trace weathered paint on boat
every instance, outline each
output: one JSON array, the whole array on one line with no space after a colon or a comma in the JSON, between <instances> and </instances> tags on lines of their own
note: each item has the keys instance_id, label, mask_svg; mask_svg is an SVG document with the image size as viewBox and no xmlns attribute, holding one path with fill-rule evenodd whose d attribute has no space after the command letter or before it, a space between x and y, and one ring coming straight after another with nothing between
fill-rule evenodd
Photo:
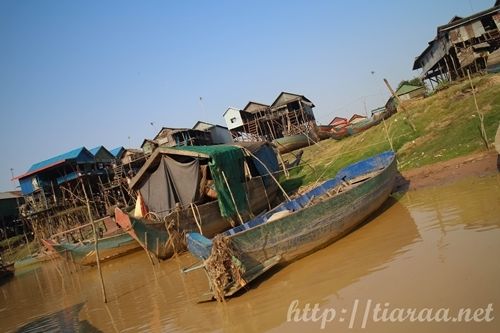
<instances>
[{"instance_id":1,"label":"weathered paint on boat","mask_svg":"<svg viewBox=\"0 0 500 333\"><path fill-rule=\"evenodd\" d=\"M298 134L296 135L286 136L273 140L272 143L276 145L278 149L281 154L287 153L294 150L302 148L314 143L307 135L303 134Z\"/></svg>"},{"instance_id":2,"label":"weathered paint on boat","mask_svg":"<svg viewBox=\"0 0 500 333\"><path fill-rule=\"evenodd\" d=\"M149 220L133 217L123 212L118 208L115 209L115 217L116 223L140 244L144 248L151 252L158 258L164 260L170 258L174 253L174 246L176 251L185 251L185 246L182 241L171 240L166 228L165 222L173 227L170 231L171 234L176 233L180 234L193 231L200 231L200 227L203 234L209 238L232 227L231 220L221 216L219 205L216 199L210 202L197 206L190 207L182 210L178 213L174 213L168 217L164 221L157 222ZM270 207L270 203L275 199L277 191L277 185L271 182L267 185L264 184L262 177L254 177L247 182L247 186L249 205L252 214L243 214L243 219L246 220ZM196 216L192 213L194 209ZM196 218L200 225L196 222Z\"/></svg>"},{"instance_id":3,"label":"weathered paint on boat","mask_svg":"<svg viewBox=\"0 0 500 333\"><path fill-rule=\"evenodd\" d=\"M98 245L99 257L101 262L126 254L139 248L141 246L128 234L124 232L111 236L98 239ZM95 241L87 241L83 243L54 243L52 245L56 251L61 253L67 251L75 262L82 265L92 265L96 264Z\"/></svg>"},{"instance_id":4,"label":"weathered paint on boat","mask_svg":"<svg viewBox=\"0 0 500 333\"><path fill-rule=\"evenodd\" d=\"M389 196L393 188L397 171L394 152L385 152L342 169L337 176L294 200L282 204L271 211L241 226L229 230L222 235L228 239L244 269L243 284L230 281L224 288L225 296L230 296L271 267L297 259L331 243L348 233L358 226L371 214L376 211ZM209 258L212 244L210 240L196 233L187 234L188 247L191 253L203 259ZM285 212L285 216L274 220L270 218L278 212ZM211 299L214 295L212 290L207 296Z\"/></svg>"}]
</instances>

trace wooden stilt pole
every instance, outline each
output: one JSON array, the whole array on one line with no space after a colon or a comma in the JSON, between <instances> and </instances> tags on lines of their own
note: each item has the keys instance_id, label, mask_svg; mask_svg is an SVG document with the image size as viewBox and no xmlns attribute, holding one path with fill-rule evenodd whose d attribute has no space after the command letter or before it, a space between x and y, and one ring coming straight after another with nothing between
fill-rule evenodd
<instances>
[{"instance_id":1,"label":"wooden stilt pole","mask_svg":"<svg viewBox=\"0 0 500 333\"><path fill-rule=\"evenodd\" d=\"M88 214L89 219L92 226L94 238L97 267L100 281L101 283L101 288L103 296L103 302L107 304L107 300L105 288L102 272L100 265L100 261L98 247L98 239L96 227L93 220L90 204L84 184L82 183L82 187L85 198Z\"/></svg>"}]
</instances>

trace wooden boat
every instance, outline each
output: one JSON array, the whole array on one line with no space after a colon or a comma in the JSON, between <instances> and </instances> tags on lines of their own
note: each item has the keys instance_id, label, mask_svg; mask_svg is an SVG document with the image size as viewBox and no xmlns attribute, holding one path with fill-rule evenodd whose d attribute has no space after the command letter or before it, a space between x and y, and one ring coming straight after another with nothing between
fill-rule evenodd
<instances>
[{"instance_id":1,"label":"wooden boat","mask_svg":"<svg viewBox=\"0 0 500 333\"><path fill-rule=\"evenodd\" d=\"M140 248L139 244L126 232L121 232L116 234L98 239L98 244L99 258L101 262L124 255ZM52 247L59 253L67 252L71 257L73 261L81 265L96 265L95 241L90 239L76 243L62 242L58 243L52 242Z\"/></svg>"},{"instance_id":2,"label":"wooden boat","mask_svg":"<svg viewBox=\"0 0 500 333\"><path fill-rule=\"evenodd\" d=\"M248 170L250 179L245 179L242 189L244 191L243 196L247 202L248 209L244 211L236 211L238 218L234 216L225 216L221 208L220 191L215 186L216 198L199 202L188 201L181 204L175 195L176 207L168 212L156 211L152 214L156 219L137 218L124 213L119 208L115 209L115 218L117 223L147 250L158 258L164 260L170 258L174 253L186 250L183 233L194 231L199 231L208 237L212 237L217 234L230 228L236 223L245 221L267 209L270 209L277 193L277 186L269 177L266 170L257 170L258 163L253 163L253 157L247 156L242 165L242 170ZM154 153L133 181L131 187L135 189L145 188L145 180L140 180L151 174L155 167L164 156L182 156L185 163L190 163L194 160L201 160L200 164L204 160L211 160L211 156L207 153L202 153L212 148L183 147L182 149L161 148ZM267 166L272 173L278 169L278 162L272 146L266 143L243 144L239 144L258 155L262 152L261 159L267 159ZM171 194L167 193L162 201L171 201ZM149 194L156 200L159 192ZM238 194L231 192L231 198ZM231 149L241 150L241 147ZM242 179L246 177L242 172ZM171 181L172 174L168 177Z\"/></svg>"},{"instance_id":3,"label":"wooden boat","mask_svg":"<svg viewBox=\"0 0 500 333\"><path fill-rule=\"evenodd\" d=\"M335 140L340 140L350 135L348 130L347 127L344 127L340 128L334 128L332 129L331 138L333 138Z\"/></svg>"},{"instance_id":4,"label":"wooden boat","mask_svg":"<svg viewBox=\"0 0 500 333\"><path fill-rule=\"evenodd\" d=\"M281 154L287 153L310 145L315 143L305 134L298 134L294 135L286 136L273 140L272 143L276 145L278 149Z\"/></svg>"},{"instance_id":5,"label":"wooden boat","mask_svg":"<svg viewBox=\"0 0 500 333\"><path fill-rule=\"evenodd\" d=\"M318 138L319 136L320 140L323 140L331 138L334 127L330 125L318 125Z\"/></svg>"},{"instance_id":6,"label":"wooden boat","mask_svg":"<svg viewBox=\"0 0 500 333\"><path fill-rule=\"evenodd\" d=\"M340 238L357 227L371 214L376 211L389 196L393 188L397 171L394 152L389 151L353 164L339 171L335 177L293 200L283 203L272 210L238 227L231 229L211 240L197 233L190 233L186 236L189 251L195 256L204 260L201 265L183 270L187 272L197 268L204 268L207 272L211 289L201 300L209 300L215 297L219 300L231 295L275 265L286 263L306 255Z\"/></svg>"},{"instance_id":7,"label":"wooden boat","mask_svg":"<svg viewBox=\"0 0 500 333\"><path fill-rule=\"evenodd\" d=\"M378 119L373 118L369 118L364 120L363 120L355 124L349 125L347 128L349 135L355 135L364 131L376 125L382 121L382 118Z\"/></svg>"},{"instance_id":8,"label":"wooden boat","mask_svg":"<svg viewBox=\"0 0 500 333\"><path fill-rule=\"evenodd\" d=\"M2 280L10 278L10 277L14 276L15 269L14 267L14 263L6 264L2 264L4 263L0 264L0 280Z\"/></svg>"}]
</instances>

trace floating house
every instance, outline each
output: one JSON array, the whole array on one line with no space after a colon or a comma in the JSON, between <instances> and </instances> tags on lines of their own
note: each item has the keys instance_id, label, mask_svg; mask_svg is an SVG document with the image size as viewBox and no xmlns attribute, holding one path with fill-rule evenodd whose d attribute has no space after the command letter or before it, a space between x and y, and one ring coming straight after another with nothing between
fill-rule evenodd
<instances>
[{"instance_id":1,"label":"floating house","mask_svg":"<svg viewBox=\"0 0 500 333\"><path fill-rule=\"evenodd\" d=\"M205 145L212 145L212 140L210 132L199 130L184 128L175 128L163 127L154 138L153 141L157 142L159 146L168 147L182 146Z\"/></svg>"},{"instance_id":2,"label":"floating house","mask_svg":"<svg viewBox=\"0 0 500 333\"><path fill-rule=\"evenodd\" d=\"M337 129L343 128L348 126L349 124L347 119L342 117L336 117L332 119L332 121L328 124L331 126L332 126Z\"/></svg>"},{"instance_id":3,"label":"floating house","mask_svg":"<svg viewBox=\"0 0 500 333\"><path fill-rule=\"evenodd\" d=\"M414 61L413 70L422 70L420 77L423 80L428 80L432 87L443 80L455 80L460 78L467 77L467 72L474 73L482 70L489 66L494 68L495 64L488 63L488 57L500 48L500 1L497 0L493 7L464 18L455 16L446 24L438 27L436 36Z\"/></svg>"},{"instance_id":4,"label":"floating house","mask_svg":"<svg viewBox=\"0 0 500 333\"><path fill-rule=\"evenodd\" d=\"M367 117L362 115L356 114L354 114L349 120L348 122L350 125L355 124L367 119Z\"/></svg>"},{"instance_id":5,"label":"floating house","mask_svg":"<svg viewBox=\"0 0 500 333\"><path fill-rule=\"evenodd\" d=\"M425 96L426 90L424 86L416 86L408 84L404 84L399 87L395 93L399 98L402 101L423 97Z\"/></svg>"},{"instance_id":6,"label":"floating house","mask_svg":"<svg viewBox=\"0 0 500 333\"><path fill-rule=\"evenodd\" d=\"M221 144L232 143L232 138L228 128L220 125L208 123L203 121L199 121L193 126L193 130L205 131L210 133L212 144Z\"/></svg>"},{"instance_id":7,"label":"floating house","mask_svg":"<svg viewBox=\"0 0 500 333\"><path fill-rule=\"evenodd\" d=\"M86 204L87 200L91 208L92 218L96 219L105 216L109 208L115 205L127 206L133 203L133 199L128 191L126 182L121 181L115 172L115 168L118 163L114 154L122 154L122 149L111 152L101 145L90 150L85 147L81 147L34 164L23 174L16 177L19 182L24 200L24 204L20 206L21 217L29 223L39 238L47 238L56 233L88 222L89 218Z\"/></svg>"},{"instance_id":8,"label":"floating house","mask_svg":"<svg viewBox=\"0 0 500 333\"><path fill-rule=\"evenodd\" d=\"M314 105L309 99L302 95L286 92L281 92L271 105L251 101L241 110L231 107L227 109L223 116L230 131L234 141L271 141L286 136L290 136L296 134L307 133L314 137L317 132L315 117L313 111Z\"/></svg>"}]
</instances>

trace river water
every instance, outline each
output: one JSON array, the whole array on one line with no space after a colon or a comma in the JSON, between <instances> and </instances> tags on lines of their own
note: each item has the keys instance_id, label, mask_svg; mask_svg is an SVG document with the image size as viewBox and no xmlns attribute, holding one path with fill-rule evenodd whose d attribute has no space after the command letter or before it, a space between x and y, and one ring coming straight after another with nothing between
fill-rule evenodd
<instances>
[{"instance_id":1,"label":"river water","mask_svg":"<svg viewBox=\"0 0 500 333\"><path fill-rule=\"evenodd\" d=\"M16 272L16 277L0 285L0 332L193 332L204 331L235 332L289 332L320 331L323 319L325 331L348 332L472 332L500 332L500 175L482 178L469 178L451 185L408 192L397 200L390 198L374 218L357 230L333 244L285 267L272 271L253 283L247 291L223 303L196 303L198 296L208 288L203 271L182 275L180 269L196 261L187 254L152 267L144 252L137 252L102 265L108 300L104 305L96 268L81 269L61 260L50 262L28 270ZM434 317L426 321L388 320L390 312L413 309L417 315L424 308L447 308L451 318L462 308L470 308L469 312L478 311L477 321L463 322L436 322ZM376 305L386 312L386 320L381 319L382 310L374 317ZM312 321L312 311L306 313L307 307L317 310ZM488 312L489 303L493 310Z\"/></svg>"}]
</instances>

